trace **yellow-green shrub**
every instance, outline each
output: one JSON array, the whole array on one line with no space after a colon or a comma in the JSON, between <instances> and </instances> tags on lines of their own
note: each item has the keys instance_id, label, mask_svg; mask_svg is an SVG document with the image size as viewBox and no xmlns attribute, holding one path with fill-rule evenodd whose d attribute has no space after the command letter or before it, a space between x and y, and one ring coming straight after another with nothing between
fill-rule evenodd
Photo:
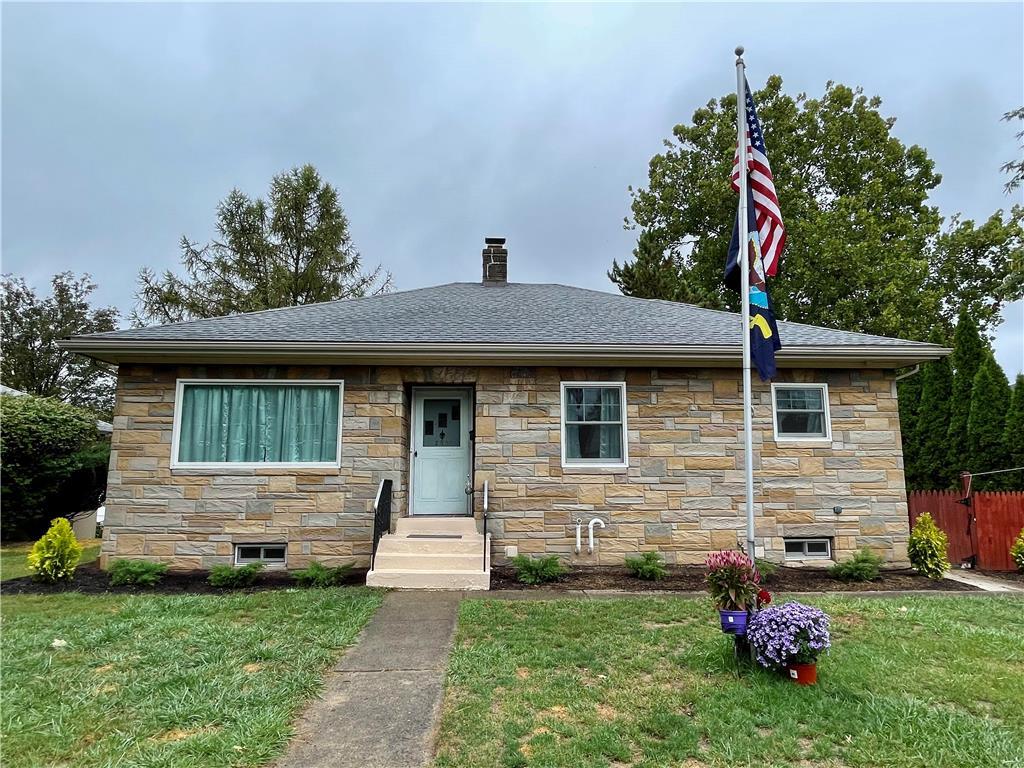
<instances>
[{"instance_id":1,"label":"yellow-green shrub","mask_svg":"<svg viewBox=\"0 0 1024 768\"><path fill-rule=\"evenodd\" d=\"M1019 571L1024 573L1024 529L1023 527L1010 549L1011 558Z\"/></svg>"},{"instance_id":2,"label":"yellow-green shrub","mask_svg":"<svg viewBox=\"0 0 1024 768\"><path fill-rule=\"evenodd\" d=\"M948 545L948 539L945 533L937 527L930 513L923 513L916 521L908 541L908 554L912 567L921 574L933 579L939 579L950 566L947 557Z\"/></svg>"},{"instance_id":3,"label":"yellow-green shrub","mask_svg":"<svg viewBox=\"0 0 1024 768\"><path fill-rule=\"evenodd\" d=\"M28 569L39 580L50 583L56 583L62 581L70 581L79 562L83 549L76 539L69 521L65 518L56 518L52 523L49 529L33 546L27 557Z\"/></svg>"}]
</instances>

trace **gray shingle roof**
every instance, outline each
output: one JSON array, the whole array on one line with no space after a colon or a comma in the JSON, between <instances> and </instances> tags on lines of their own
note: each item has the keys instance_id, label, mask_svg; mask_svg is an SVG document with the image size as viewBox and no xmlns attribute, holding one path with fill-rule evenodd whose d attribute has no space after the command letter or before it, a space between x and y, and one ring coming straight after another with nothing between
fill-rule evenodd
<instances>
[{"instance_id":1,"label":"gray shingle roof","mask_svg":"<svg viewBox=\"0 0 1024 768\"><path fill-rule=\"evenodd\" d=\"M642 299L555 284L510 283L503 286L485 286L479 283L454 283L375 296L142 328L94 334L77 339L136 341L216 341L446 344L728 345L738 343L738 315L667 301ZM849 346L934 348L928 344L780 321L780 335L785 346Z\"/></svg>"}]
</instances>

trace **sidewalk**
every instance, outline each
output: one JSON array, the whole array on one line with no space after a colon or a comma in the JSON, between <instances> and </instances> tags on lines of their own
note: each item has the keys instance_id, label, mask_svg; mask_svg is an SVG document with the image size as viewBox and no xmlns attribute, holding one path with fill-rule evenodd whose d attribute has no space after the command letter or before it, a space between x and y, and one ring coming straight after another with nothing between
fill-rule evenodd
<instances>
[{"instance_id":1,"label":"sidewalk","mask_svg":"<svg viewBox=\"0 0 1024 768\"><path fill-rule=\"evenodd\" d=\"M1024 588L1008 580L1004 580L976 573L970 570L958 569L945 572L945 578L972 586L985 592L1008 593L1024 593Z\"/></svg>"},{"instance_id":2,"label":"sidewalk","mask_svg":"<svg viewBox=\"0 0 1024 768\"><path fill-rule=\"evenodd\" d=\"M327 677L323 693L308 706L296 725L296 734L283 757L275 764L279 768L422 768L430 763L443 693L444 680L461 595L457 592L390 592L358 640Z\"/></svg>"}]
</instances>

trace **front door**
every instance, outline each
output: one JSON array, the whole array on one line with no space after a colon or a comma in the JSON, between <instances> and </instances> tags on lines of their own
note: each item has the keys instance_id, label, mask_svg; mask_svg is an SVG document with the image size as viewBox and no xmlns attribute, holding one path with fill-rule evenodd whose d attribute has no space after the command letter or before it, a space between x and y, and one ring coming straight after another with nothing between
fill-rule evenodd
<instances>
[{"instance_id":1,"label":"front door","mask_svg":"<svg viewBox=\"0 0 1024 768\"><path fill-rule=\"evenodd\" d=\"M413 495L411 513L418 515L469 515L469 502L465 489L470 477L470 427L472 419L471 390L458 388L417 388L413 390L412 459L412 483Z\"/></svg>"}]
</instances>

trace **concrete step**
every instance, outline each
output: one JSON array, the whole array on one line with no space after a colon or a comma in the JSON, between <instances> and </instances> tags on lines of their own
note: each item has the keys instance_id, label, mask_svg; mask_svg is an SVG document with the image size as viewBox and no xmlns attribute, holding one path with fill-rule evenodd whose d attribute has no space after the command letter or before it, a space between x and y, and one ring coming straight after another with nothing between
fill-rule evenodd
<instances>
[{"instance_id":1,"label":"concrete step","mask_svg":"<svg viewBox=\"0 0 1024 768\"><path fill-rule=\"evenodd\" d=\"M384 551L391 553L468 554L481 553L483 548L483 537L479 535L456 538L421 538L414 536L410 537L388 534L381 538L378 548L378 553Z\"/></svg>"},{"instance_id":2,"label":"concrete step","mask_svg":"<svg viewBox=\"0 0 1024 768\"><path fill-rule=\"evenodd\" d=\"M483 550L482 545L478 550L469 554L410 552L393 552L379 547L373 563L374 570L384 571L388 570L419 571L440 571L483 570Z\"/></svg>"},{"instance_id":3,"label":"concrete step","mask_svg":"<svg viewBox=\"0 0 1024 768\"><path fill-rule=\"evenodd\" d=\"M397 520L395 534L401 536L412 534L460 534L465 535L478 534L476 519L469 517L402 517Z\"/></svg>"},{"instance_id":4,"label":"concrete step","mask_svg":"<svg viewBox=\"0 0 1024 768\"><path fill-rule=\"evenodd\" d=\"M368 572L366 586L413 589L464 590L468 589L481 590L489 589L490 573L479 570L459 570L437 571L409 570L393 570L379 571L375 569Z\"/></svg>"}]
</instances>

